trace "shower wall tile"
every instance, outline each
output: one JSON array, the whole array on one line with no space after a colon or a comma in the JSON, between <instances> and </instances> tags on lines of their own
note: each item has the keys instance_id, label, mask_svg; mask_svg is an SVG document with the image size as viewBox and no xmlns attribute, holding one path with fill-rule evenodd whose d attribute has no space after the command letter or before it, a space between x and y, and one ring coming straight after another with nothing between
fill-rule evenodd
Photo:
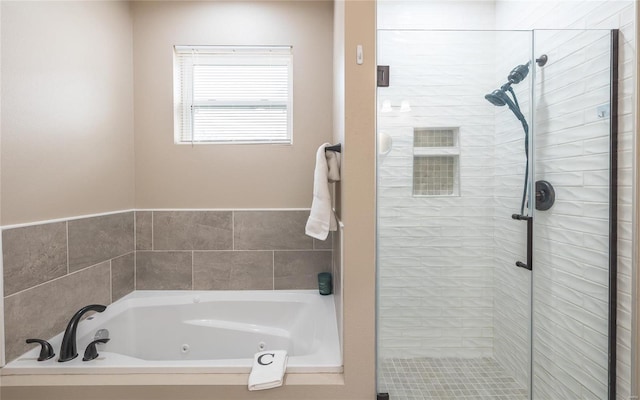
<instances>
[{"instance_id":1,"label":"shower wall tile","mask_svg":"<svg viewBox=\"0 0 640 400\"><path fill-rule=\"evenodd\" d=\"M232 211L153 211L153 250L231 250L233 242Z\"/></svg>"},{"instance_id":2,"label":"shower wall tile","mask_svg":"<svg viewBox=\"0 0 640 400\"><path fill-rule=\"evenodd\" d=\"M189 251L136 251L136 290L190 290L193 288L192 279L192 258L193 252Z\"/></svg>"},{"instance_id":3,"label":"shower wall tile","mask_svg":"<svg viewBox=\"0 0 640 400\"><path fill-rule=\"evenodd\" d=\"M305 235L305 227L310 211L234 211L234 250L300 250L313 249L313 238Z\"/></svg>"},{"instance_id":4,"label":"shower wall tile","mask_svg":"<svg viewBox=\"0 0 640 400\"><path fill-rule=\"evenodd\" d=\"M273 289L273 252L269 251L211 251L209 252L194 252L194 260L193 269L195 290L256 290Z\"/></svg>"},{"instance_id":5,"label":"shower wall tile","mask_svg":"<svg viewBox=\"0 0 640 400\"><path fill-rule=\"evenodd\" d=\"M135 289L135 253L133 252L128 254L111 260L111 279L112 301L115 301L134 291Z\"/></svg>"},{"instance_id":6,"label":"shower wall tile","mask_svg":"<svg viewBox=\"0 0 640 400\"><path fill-rule=\"evenodd\" d=\"M599 207L597 203L606 203L608 179L606 138L608 119L598 118L596 107L608 103L608 33L572 31L556 32L538 31L535 54L547 53L551 62L544 68L539 85L535 87L536 101L545 107L537 110L536 145L541 163L536 166L537 175L555 185L558 202L550 211L537 214L538 220L545 228L535 232L541 251L536 253L534 291L541 294L535 297L533 321L535 325L534 367L536 374L533 390L533 398L606 398L606 340L606 303L594 289L604 289L607 285L607 207ZM496 5L498 29L541 29L571 28L580 29L620 29L620 70L619 93L631 93L635 86L633 74L625 65L626 60L636 56L634 1L587 1L546 3L497 1ZM625 310L631 307L631 284L618 284L617 399L628 399L631 392L630 359L631 349L627 340L632 322L624 318ZM632 170L633 158L624 156L632 153L632 145L621 140L619 144L619 177L618 185L619 205L630 203L633 179L626 171ZM512 361L514 349L528 344L512 335L495 340L497 360L506 368ZM634 134L629 119L634 117L633 101L623 95L619 101L619 137L624 138ZM496 335L509 329L519 317L506 307L508 298L496 298L503 311L496 320ZM527 291L514 289L515 279L506 279L497 272L496 277L504 278L503 292L512 291L512 297L520 296ZM618 265L630 265L632 249L618 246ZM622 212L618 219L618 234L625 235L629 233L626 217ZM505 55L505 67L514 65L515 59ZM628 281L632 276L619 273L618 281Z\"/></svg>"},{"instance_id":7,"label":"shower wall tile","mask_svg":"<svg viewBox=\"0 0 640 400\"><path fill-rule=\"evenodd\" d=\"M134 250L134 212L129 212L114 214L68 221L69 270L72 272L130 252Z\"/></svg>"},{"instance_id":8,"label":"shower wall tile","mask_svg":"<svg viewBox=\"0 0 640 400\"><path fill-rule=\"evenodd\" d=\"M274 287L276 290L281 289L313 289L318 287L317 275L321 272L331 272L332 268L332 251L276 251L274 254Z\"/></svg>"},{"instance_id":9,"label":"shower wall tile","mask_svg":"<svg viewBox=\"0 0 640 400\"><path fill-rule=\"evenodd\" d=\"M5 298L5 327L6 359L11 360L34 346L23 342L28 338L49 338L64 330L69 320L77 310L88 304L110 304L111 297L110 288L110 269L109 262L104 262L89 268L65 276Z\"/></svg>"},{"instance_id":10,"label":"shower wall tile","mask_svg":"<svg viewBox=\"0 0 640 400\"><path fill-rule=\"evenodd\" d=\"M65 222L60 222L5 230L2 233L4 280L4 292L6 296L67 274L67 235Z\"/></svg>"},{"instance_id":11,"label":"shower wall tile","mask_svg":"<svg viewBox=\"0 0 640 400\"><path fill-rule=\"evenodd\" d=\"M406 99L411 103L412 111L400 115L397 111L378 114L378 129L390 135L394 143L390 153L378 159L378 220L379 316L381 344L377 350L382 357L406 358L417 357L459 357L492 356L493 324L493 218L495 204L492 191L496 184L520 186L522 179L504 182L495 178L494 163L495 153L494 108L481 96L495 81L494 70L486 66L495 63L495 37L494 33L416 32L384 32L379 35L380 64L390 63L394 66L394 82L390 87L378 89L380 102L388 99L394 105ZM460 153L456 172L459 176L459 195L439 196L413 196L414 133L430 129L457 130ZM510 159L514 165L522 159L520 153ZM506 202L517 206L518 198ZM433 46L423 46L426 41ZM387 24L394 24L385 17Z\"/></svg>"},{"instance_id":12,"label":"shower wall tile","mask_svg":"<svg viewBox=\"0 0 640 400\"><path fill-rule=\"evenodd\" d=\"M153 250L153 213L150 211L135 211L135 224L136 246L136 250Z\"/></svg>"}]
</instances>

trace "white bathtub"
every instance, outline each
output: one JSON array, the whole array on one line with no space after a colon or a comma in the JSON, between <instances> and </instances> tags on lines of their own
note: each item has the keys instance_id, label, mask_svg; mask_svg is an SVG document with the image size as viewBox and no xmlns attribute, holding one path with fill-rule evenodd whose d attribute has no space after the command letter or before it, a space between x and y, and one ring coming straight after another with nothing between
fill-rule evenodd
<instances>
[{"instance_id":1,"label":"white bathtub","mask_svg":"<svg viewBox=\"0 0 640 400\"><path fill-rule=\"evenodd\" d=\"M62 336L62 332L50 340L57 357L38 363L39 346L6 365L2 375L38 374L151 373L249 373L255 353L262 350L286 349L289 355L287 372L342 372L342 364L333 296L320 296L316 290L299 290L295 291L136 291L107 307L106 312L94 314L79 324L77 338L78 358L64 363L57 362ZM98 346L99 358L88 362L82 362L83 351L99 329L107 329L111 340L106 344Z\"/></svg>"}]
</instances>

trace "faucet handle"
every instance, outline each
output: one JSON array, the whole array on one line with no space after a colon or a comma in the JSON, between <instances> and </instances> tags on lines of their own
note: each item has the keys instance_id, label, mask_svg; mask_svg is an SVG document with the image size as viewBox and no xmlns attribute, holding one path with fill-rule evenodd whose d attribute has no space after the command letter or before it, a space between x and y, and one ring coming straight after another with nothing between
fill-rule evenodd
<instances>
[{"instance_id":1,"label":"faucet handle","mask_svg":"<svg viewBox=\"0 0 640 400\"><path fill-rule=\"evenodd\" d=\"M26 344L37 343L41 345L41 349L40 354L37 361L44 361L53 358L55 355L54 351L50 343L45 340L39 339L27 339Z\"/></svg>"},{"instance_id":2,"label":"faucet handle","mask_svg":"<svg viewBox=\"0 0 640 400\"><path fill-rule=\"evenodd\" d=\"M88 345L86 349L84 354L83 361L89 361L94 359L98 357L98 353L96 347L98 343L106 343L111 339L107 338L101 338L93 341Z\"/></svg>"}]
</instances>

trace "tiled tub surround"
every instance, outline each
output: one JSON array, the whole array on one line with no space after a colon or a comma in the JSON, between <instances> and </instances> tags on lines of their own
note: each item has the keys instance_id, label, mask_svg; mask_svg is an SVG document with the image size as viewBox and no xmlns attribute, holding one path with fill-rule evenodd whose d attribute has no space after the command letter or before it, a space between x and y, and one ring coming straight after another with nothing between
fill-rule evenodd
<instances>
[{"instance_id":1,"label":"tiled tub surround","mask_svg":"<svg viewBox=\"0 0 640 400\"><path fill-rule=\"evenodd\" d=\"M305 235L304 229L309 212L305 210L279 211L136 211L136 250L136 288L142 290L156 289L167 290L184 289L207 290L310 289L317 287L317 273L322 272L331 272L332 264L331 237L325 241L319 241Z\"/></svg>"},{"instance_id":2,"label":"tiled tub surround","mask_svg":"<svg viewBox=\"0 0 640 400\"><path fill-rule=\"evenodd\" d=\"M332 272L332 240L318 241L304 235L304 228L308 214L307 210L271 210L265 211L134 211L5 229L3 235L6 353L7 362L30 348L23 341L29 337L48 338L62 331L75 311L86 304L95 303L108 304L135 290L206 290L311 289L317 287L317 272Z\"/></svg>"},{"instance_id":3,"label":"tiled tub surround","mask_svg":"<svg viewBox=\"0 0 640 400\"><path fill-rule=\"evenodd\" d=\"M83 306L92 303L109 304L134 290L134 211L7 229L2 232L3 247L5 327L6 360L11 360L31 347L23 342L28 338L49 338L63 330L73 313Z\"/></svg>"}]
</instances>

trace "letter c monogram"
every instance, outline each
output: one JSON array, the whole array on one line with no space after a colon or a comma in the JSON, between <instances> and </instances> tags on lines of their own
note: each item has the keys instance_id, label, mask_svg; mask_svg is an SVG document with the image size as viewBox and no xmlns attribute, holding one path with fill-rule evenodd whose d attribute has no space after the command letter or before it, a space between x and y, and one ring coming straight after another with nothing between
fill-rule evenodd
<instances>
[{"instance_id":1,"label":"letter c monogram","mask_svg":"<svg viewBox=\"0 0 640 400\"><path fill-rule=\"evenodd\" d=\"M269 365L273 363L273 360L267 363L263 362L262 358L268 355L272 357L272 358L276 356L275 355L274 353L266 353L261 355L260 355L257 360L259 364L264 366Z\"/></svg>"}]
</instances>

